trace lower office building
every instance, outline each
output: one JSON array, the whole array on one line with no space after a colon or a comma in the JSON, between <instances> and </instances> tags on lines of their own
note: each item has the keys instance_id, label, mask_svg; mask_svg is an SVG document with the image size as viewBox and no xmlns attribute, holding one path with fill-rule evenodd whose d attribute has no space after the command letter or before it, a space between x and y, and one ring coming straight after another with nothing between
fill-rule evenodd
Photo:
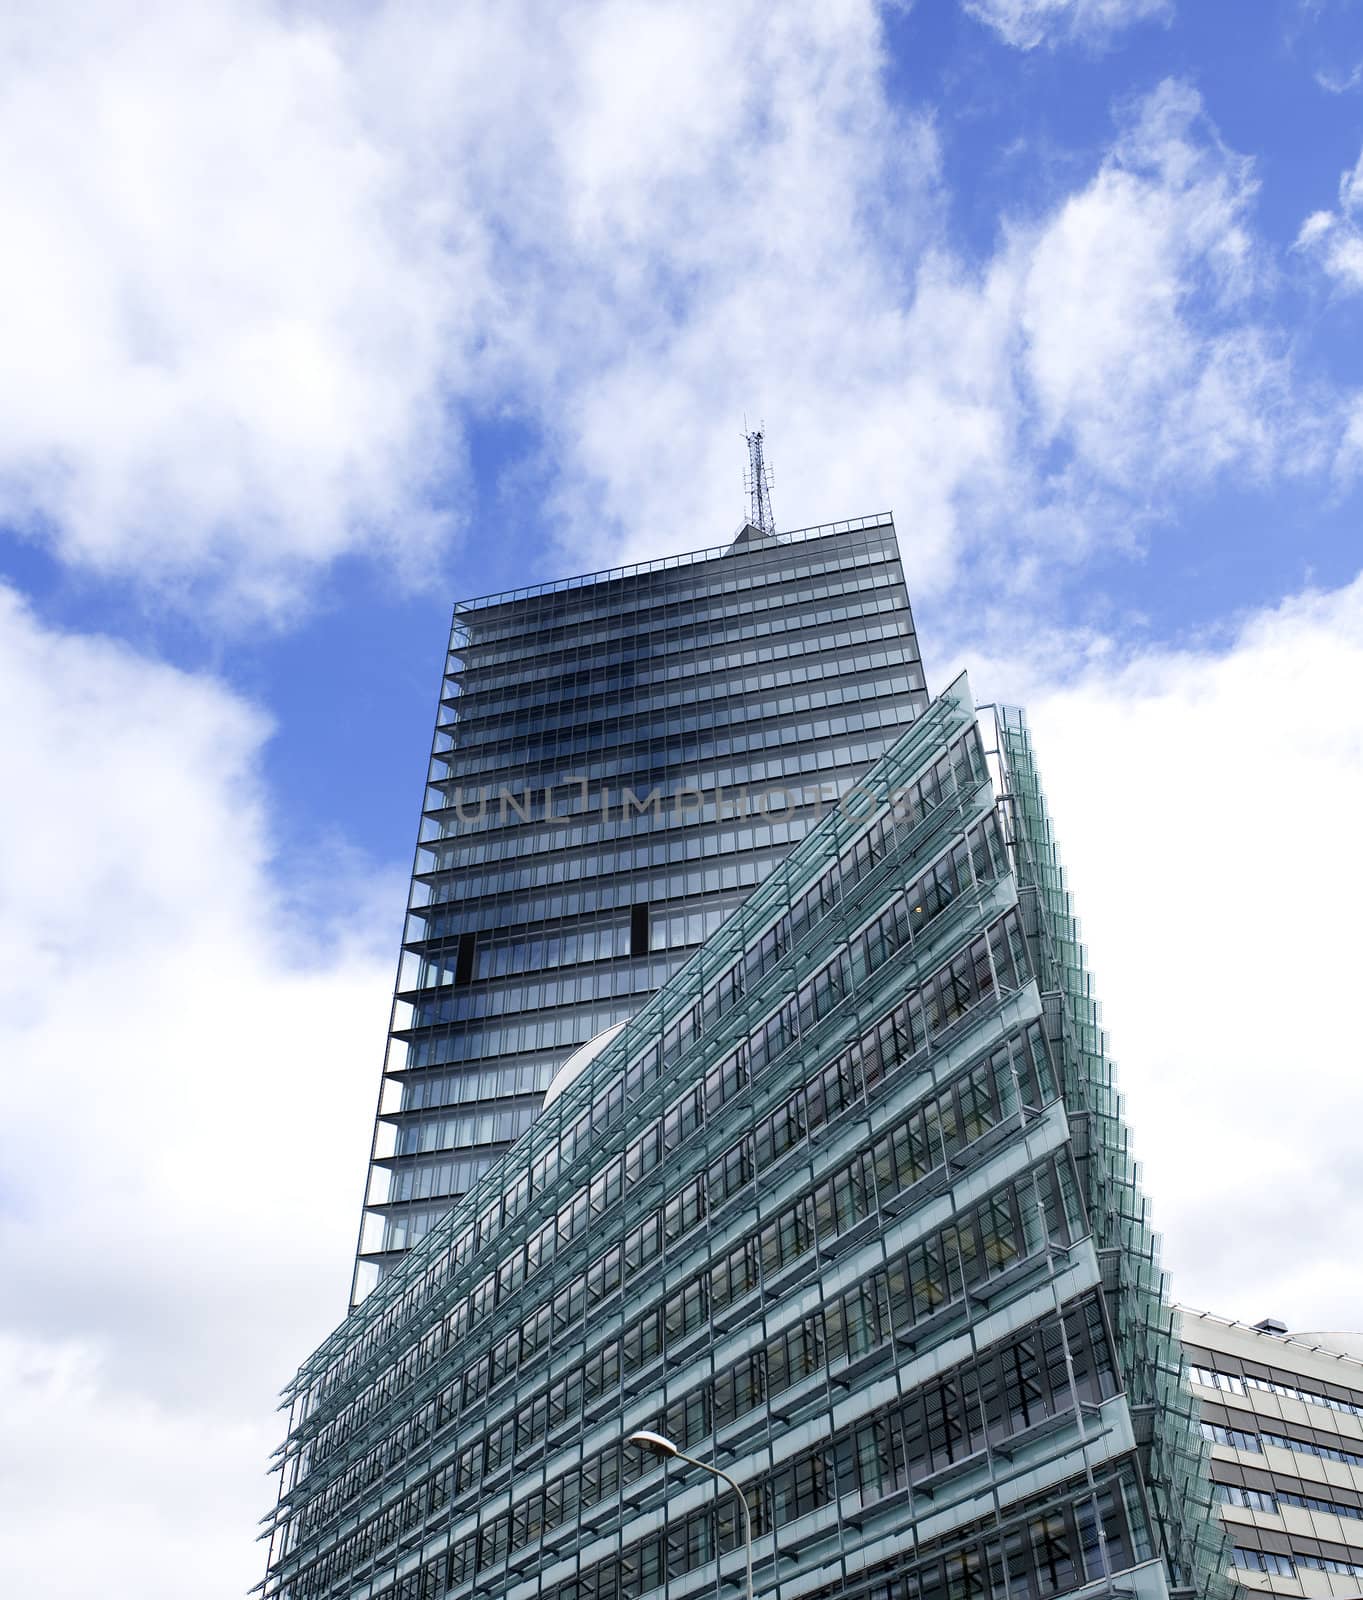
<instances>
[{"instance_id":1,"label":"lower office building","mask_svg":"<svg viewBox=\"0 0 1363 1600\"><path fill-rule=\"evenodd\" d=\"M1185 1309L1180 1314L1182 1335L1206 1438L1212 1444L1212 1476L1231 1545L1232 1575L1248 1589L1284 1596L1363 1596L1363 1337L1357 1334L1308 1333L1290 1336L1283 1324L1268 1319L1252 1326Z\"/></svg>"},{"instance_id":2,"label":"lower office building","mask_svg":"<svg viewBox=\"0 0 1363 1600\"><path fill-rule=\"evenodd\" d=\"M930 705L687 962L604 1046L567 1064L534 1125L381 1281L296 1376L264 1590L270 1600L634 1600L741 1593L745 1554L736 1500L691 1466L644 1453L628 1436L648 1428L741 1481L752 1511L755 1591L764 1600L1040 1600L1081 1592L1142 1597L1228 1595L1227 1561L1191 1395L1023 722L1016 712L978 717L964 677Z\"/></svg>"}]
</instances>

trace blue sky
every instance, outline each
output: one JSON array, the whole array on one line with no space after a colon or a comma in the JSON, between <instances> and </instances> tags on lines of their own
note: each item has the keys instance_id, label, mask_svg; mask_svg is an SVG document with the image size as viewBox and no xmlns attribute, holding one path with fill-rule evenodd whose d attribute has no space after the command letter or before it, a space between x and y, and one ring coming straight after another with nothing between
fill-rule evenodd
<instances>
[{"instance_id":1,"label":"blue sky","mask_svg":"<svg viewBox=\"0 0 1363 1600\"><path fill-rule=\"evenodd\" d=\"M0 1137L0 1245L13 1295L0 1320L0 1405L63 1494L31 1470L5 1487L23 1533L0 1532L0 1579L17 1593L183 1596L182 1560L212 1568L205 1595L249 1588L274 1389L343 1307L402 904L450 605L455 598L725 539L743 518L743 417L765 422L782 526L894 509L932 684L969 665L979 694L1027 703L1178 1293L1221 1314L1357 1328L1359 1074L1350 1011L1363 872L1352 837L1363 796L1363 12L1350 0L842 0L813 7L718 4L140 4L109 0L0 22L6 380L0 387L0 723L8 732L0 879L0 1051L11 1114ZM89 1538L55 1580L43 1551L73 1545L70 1507L86 1478Z\"/></svg>"},{"instance_id":2,"label":"blue sky","mask_svg":"<svg viewBox=\"0 0 1363 1600\"><path fill-rule=\"evenodd\" d=\"M1008 230L1043 222L1094 178L1129 108L1172 78L1201 97L1199 139L1220 142L1250 169L1242 221L1252 235L1256 280L1241 311L1291 363L1303 405L1340 404L1358 379L1363 305L1293 247L1308 214L1337 208L1340 176L1358 160L1363 82L1332 93L1363 61L1363 23L1350 5L1253 0L1234 7L1137 7L1128 27L1075 24L1084 7L1035 8L1043 37L1029 49L950 3L887 8L875 71L888 114L927 121L936 140L931 241L951 250L962 273L986 273ZM581 471L551 405L511 379L486 395L431 396L421 509L449 518L449 534L397 579L379 538L344 535L340 559L312 564L283 617L238 611L206 621L197 604L177 603L178 585L232 584L210 555L206 577L188 560L149 585L131 564L137 527L118 530L130 548L112 577L52 554L60 530L11 518L2 570L46 621L109 633L190 671L213 671L271 712L279 729L266 754L281 839L288 844L322 824L384 861L402 852L411 825L449 600L573 570L576 529L598 516L605 530L583 553L609 561L613 542L628 543L628 510L605 495L565 510L554 505L555 488ZM1311 584L1337 587L1357 571L1358 489L1322 465L1312 472L1196 473L1127 499L1083 560L1043 568L1028 603L1054 627L1101 627L1121 642L1181 641ZM708 502L735 518L741 509L741 410L731 416L695 395L695 426L712 435ZM687 471L683 452L645 412L623 416L608 444L630 477ZM784 480L781 370L761 370L760 329L755 382L778 476ZM781 485L777 506L790 525L881 507L870 489L805 509ZM649 545L694 547L722 536L728 524L677 521ZM947 601L923 610L926 631L961 649L972 643ZM883 235L888 271L905 266L904 301L919 240L896 241L892 218ZM945 595L954 598L988 577L967 563ZM1192 321L1205 288L1196 263L1185 284ZM896 502L912 567L913 503ZM1063 471L1064 442L1037 457ZM251 522L250 493L244 490L233 517ZM736 242L733 275L745 276L742 246Z\"/></svg>"}]
</instances>

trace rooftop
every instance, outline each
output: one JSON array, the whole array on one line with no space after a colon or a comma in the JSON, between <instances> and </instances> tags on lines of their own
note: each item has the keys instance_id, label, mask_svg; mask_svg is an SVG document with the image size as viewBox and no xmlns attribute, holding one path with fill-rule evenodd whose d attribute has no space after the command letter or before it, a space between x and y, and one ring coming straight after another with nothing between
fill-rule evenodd
<instances>
[{"instance_id":1,"label":"rooftop","mask_svg":"<svg viewBox=\"0 0 1363 1600\"><path fill-rule=\"evenodd\" d=\"M480 610L527 598L572 590L639 574L696 564L731 554L735 548L762 548L769 540L748 540L742 545L733 539L725 544L546 582L455 602L455 616L474 610ZM782 532L772 537L778 544L796 544L828 536L892 525L892 513L886 512L854 519ZM739 538L747 530L739 530Z\"/></svg>"},{"instance_id":2,"label":"rooftop","mask_svg":"<svg viewBox=\"0 0 1363 1600\"><path fill-rule=\"evenodd\" d=\"M1181 1305L1176 1308L1186 1327L1198 1321L1211 1323L1281 1345L1290 1345L1305 1351L1360 1368L1359 1378L1363 1380L1363 1331L1326 1331L1276 1332L1272 1328L1220 1316L1215 1313ZM1264 1318L1265 1323L1274 1319Z\"/></svg>"}]
</instances>

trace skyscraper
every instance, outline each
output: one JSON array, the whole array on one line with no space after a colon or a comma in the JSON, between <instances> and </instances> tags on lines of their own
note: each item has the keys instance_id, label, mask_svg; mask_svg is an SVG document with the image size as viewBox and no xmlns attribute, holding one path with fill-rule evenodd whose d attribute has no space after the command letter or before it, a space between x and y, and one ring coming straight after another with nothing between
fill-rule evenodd
<instances>
[{"instance_id":1,"label":"skyscraper","mask_svg":"<svg viewBox=\"0 0 1363 1600\"><path fill-rule=\"evenodd\" d=\"M714 1593L743 1570L735 1501L627 1441L646 1428L735 1475L752 1510L757 1591L766 1600L1045 1600L1067 1593L1220 1596L1227 1564L1195 1413L1024 724L1017 713L978 716L964 678L908 719L858 728L879 759L852 743L853 695L838 699L827 727L792 733L814 710L764 706L753 745L727 694L677 707L698 722L666 736L696 740L698 828L722 866L764 849L756 887L735 880L724 920L660 974L661 984L601 1003L574 992L573 1031L532 1045L566 1052L589 1038L535 1120L426 1231L302 1368L292 1386L265 1594L272 1600L625 1599ZM812 775L838 782L839 804L806 806L793 844L749 838L722 852L720 799L704 783L746 784L774 750L783 764L762 782ZM841 558L840 535L816 530L787 546L758 535L756 570L780 593L792 560ZM613 628L638 636L633 601L608 614L597 582L589 604L561 624L574 640L593 633L610 661ZM405 1047L464 1034L472 1021L429 1010L394 1034ZM668 774L653 759L618 768L603 725L586 782ZM727 580L722 556L681 562L714 606ZM754 636L754 696L786 631ZM774 621L745 583L734 628ZM869 607L839 650L880 649L859 631L886 614ZM792 631L823 627L829 596L815 594ZM649 846L689 836L681 821L644 831ZM648 935L668 897L648 889ZM836 771L839 747L854 753L855 777ZM399 1073L444 1072L406 1055ZM478 967L452 945L470 989Z\"/></svg>"},{"instance_id":2,"label":"skyscraper","mask_svg":"<svg viewBox=\"0 0 1363 1600\"><path fill-rule=\"evenodd\" d=\"M864 773L927 700L892 519L881 516L775 536L751 523L727 546L456 604L414 870L357 1263L354 1301L529 1127L556 1070L574 1050L626 1019L668 979L808 830L824 805Z\"/></svg>"}]
</instances>

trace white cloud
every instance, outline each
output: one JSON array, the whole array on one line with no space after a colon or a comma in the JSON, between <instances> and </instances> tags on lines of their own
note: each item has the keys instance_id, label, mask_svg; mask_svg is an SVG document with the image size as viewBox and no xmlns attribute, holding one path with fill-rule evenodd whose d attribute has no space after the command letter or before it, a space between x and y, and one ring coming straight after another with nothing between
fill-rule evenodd
<instances>
[{"instance_id":1,"label":"white cloud","mask_svg":"<svg viewBox=\"0 0 1363 1600\"><path fill-rule=\"evenodd\" d=\"M151 663L106 640L49 631L0 588L0 710L11 781L0 801L0 1035L6 1114L0 1129L0 1246L6 1291L0 1317L0 1408L7 1420L0 1483L7 1511L0 1540L0 1590L65 1597L128 1593L182 1600L190 1572L195 1596L240 1597L264 1571L250 1534L267 1501L263 1467L279 1433L271 1398L301 1356L343 1315L391 971L391 926L319 929L294 922L273 887L257 762L267 723L222 686Z\"/></svg>"},{"instance_id":2,"label":"white cloud","mask_svg":"<svg viewBox=\"0 0 1363 1600\"><path fill-rule=\"evenodd\" d=\"M1353 1008L1358 947L1352 911L1363 898L1363 861L1356 847L1356 818L1363 813L1363 708L1353 687L1363 680L1363 577L1339 592L1306 594L1247 620L1225 647L1148 651L1119 662L1098 658L1063 689L1015 664L994 663L973 675L979 690L1026 699L1041 773L1079 912L1135 1135L1177 1295L1188 1303L1252 1321L1272 1314L1299 1328L1363 1325L1363 1291L1356 1268L1363 1204L1357 1183L1363 1104Z\"/></svg>"},{"instance_id":3,"label":"white cloud","mask_svg":"<svg viewBox=\"0 0 1363 1600\"><path fill-rule=\"evenodd\" d=\"M1255 186L1246 162L1221 146L1190 89L1167 84L1128 114L1110 156L1047 216L1010 218L992 261L968 263L952 249L932 116L887 103L878 16L868 0L773 15L752 5L600 3L549 11L515 4L277 12L256 0L242 6L104 7L97 27L8 24L0 59L12 82L0 131L17 153L3 198L17 247L0 267L12 385L0 408L0 508L73 562L170 588L190 605L283 616L306 595L312 571L348 551L383 553L403 571L431 573L465 504L460 424L481 414L514 415L542 434L549 517L569 566L719 540L739 521L742 414L771 424L779 518L813 522L892 505L913 535L920 589L942 584L975 553L1015 571L1124 537L1172 482L1281 467L1307 405L1255 298L1262 253L1249 228Z\"/></svg>"},{"instance_id":4,"label":"white cloud","mask_svg":"<svg viewBox=\"0 0 1363 1600\"><path fill-rule=\"evenodd\" d=\"M295 602L306 570L355 547L377 547L415 565L436 549L444 527L426 497L432 474L459 469L459 431L439 410L442 388L461 381L483 279L477 236L460 232L457 191L415 182L415 161L374 135L335 36L319 24L278 15L263 3L137 6L116 0L98 9L11 13L0 32L0 136L10 154L0 186L8 242L0 273L8 382L0 402L0 512L52 540L66 561L171 584L201 580L190 598L277 613Z\"/></svg>"},{"instance_id":5,"label":"white cloud","mask_svg":"<svg viewBox=\"0 0 1363 1600\"><path fill-rule=\"evenodd\" d=\"M1347 72L1336 68L1318 70L1314 75L1317 85L1326 92L1335 95L1352 92L1363 82L1363 63L1359 63Z\"/></svg>"},{"instance_id":6,"label":"white cloud","mask_svg":"<svg viewBox=\"0 0 1363 1600\"><path fill-rule=\"evenodd\" d=\"M1122 540L1180 491L1208 485L1229 470L1256 477L1317 465L1336 418L1297 382L1282 343L1259 313L1269 266L1250 226L1255 184L1249 162L1222 145L1191 88L1169 81L1126 110L1114 146L1087 181L1041 216L1012 220L991 260L975 268L950 251L936 217L928 132L904 183L906 213L919 219L891 249L868 230L863 199L890 181L876 163L886 138L872 116L832 169L821 145L795 133L772 147L758 183L732 216L721 206L711 225L722 241L746 222L758 259L735 270L721 248L688 282L685 299L661 315L655 297L624 295L618 335L604 337L559 388L560 509L570 520L564 563L604 564L695 544L697 528L725 531L738 519L736 420L745 406L770 421L778 519L833 520L852 511L894 508L912 554L917 594L932 597L969 568L973 581L1007 584ZM823 226L786 229L787 208L768 197L804 191ZM865 112L871 64L830 100Z\"/></svg>"},{"instance_id":7,"label":"white cloud","mask_svg":"<svg viewBox=\"0 0 1363 1600\"><path fill-rule=\"evenodd\" d=\"M1173 15L1172 0L961 0L967 12L997 31L1007 43L1024 50L1046 43L1074 40L1103 44L1122 28L1147 20L1169 21Z\"/></svg>"},{"instance_id":8,"label":"white cloud","mask_svg":"<svg viewBox=\"0 0 1363 1600\"><path fill-rule=\"evenodd\" d=\"M1293 381L1286 359L1252 315L1253 293L1263 269L1246 217L1255 192L1251 163L1225 149L1203 119L1201 98L1186 84L1167 80L1141 103L1091 184L1070 198L1016 253L1026 368L1042 443L1067 434L1079 458L1105 480L1133 488L1153 474L1206 480L1233 463L1263 473L1279 463L1281 447L1302 448L1308 442L1295 437Z\"/></svg>"},{"instance_id":9,"label":"white cloud","mask_svg":"<svg viewBox=\"0 0 1363 1600\"><path fill-rule=\"evenodd\" d=\"M879 30L870 0L774 19L755 6L601 3L549 11L523 4L414 5L377 11L225 4L136 6L116 0L92 24L82 8L41 24L15 16L0 30L1 136L13 153L0 194L12 243L0 272L10 384L0 407L0 516L53 543L63 560L165 587L190 604L283 616L305 596L311 570L353 550L384 553L410 574L436 559L464 505L460 422L473 412L511 408L562 438L563 402L605 347L647 338L663 307L693 302L692 280L742 272L757 294L803 240L828 260L836 227L865 240L872 183L856 166L877 144L876 174L931 161L930 141L887 114L879 83ZM781 219L777 238L757 232L755 210Z\"/></svg>"},{"instance_id":10,"label":"white cloud","mask_svg":"<svg viewBox=\"0 0 1363 1600\"><path fill-rule=\"evenodd\" d=\"M1343 293L1363 291L1363 153L1358 163L1340 176L1339 192L1340 202L1337 212L1318 211L1310 215L1303 224L1296 242L1297 249L1316 255L1326 273Z\"/></svg>"}]
</instances>

